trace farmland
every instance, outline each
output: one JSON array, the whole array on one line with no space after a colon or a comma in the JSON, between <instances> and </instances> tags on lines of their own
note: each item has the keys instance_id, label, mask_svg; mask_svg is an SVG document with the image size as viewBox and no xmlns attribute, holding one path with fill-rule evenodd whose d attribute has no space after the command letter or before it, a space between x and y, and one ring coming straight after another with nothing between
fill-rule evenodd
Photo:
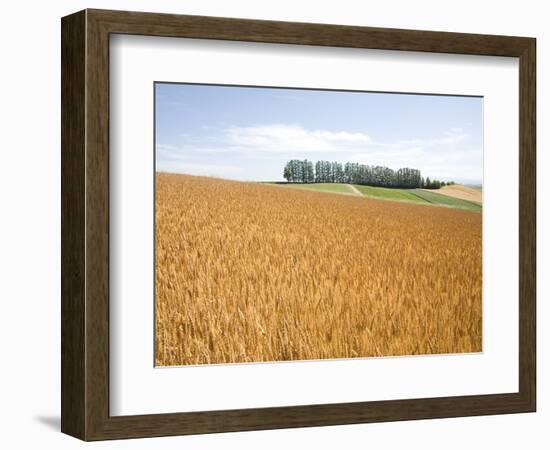
<instances>
[{"instance_id":1,"label":"farmland","mask_svg":"<svg viewBox=\"0 0 550 450\"><path fill-rule=\"evenodd\" d=\"M434 199L422 199L418 202L375 199L361 186L356 186L365 197L285 188L276 185L230 181L212 178L156 173L156 364L160 366L408 355L473 352L481 352L481 238L481 213L466 210L425 206Z\"/></svg>"},{"instance_id":2,"label":"farmland","mask_svg":"<svg viewBox=\"0 0 550 450\"><path fill-rule=\"evenodd\" d=\"M353 185L342 183L287 183L276 185L296 189L304 189L321 192L329 192L337 194L356 195L357 191L364 196L377 199L406 202L433 206L446 207L481 212L481 191L475 189L460 185L447 186L437 190L390 188L361 185Z\"/></svg>"},{"instance_id":3,"label":"farmland","mask_svg":"<svg viewBox=\"0 0 550 450\"><path fill-rule=\"evenodd\" d=\"M351 188L350 190L350 185L342 183L311 183L304 184L296 183L289 183L287 184L279 184L278 186L290 187L297 189L303 189L312 191L334 193L338 194L351 195L357 195Z\"/></svg>"},{"instance_id":4,"label":"farmland","mask_svg":"<svg viewBox=\"0 0 550 450\"><path fill-rule=\"evenodd\" d=\"M364 195L373 198L398 201L406 201L416 203L426 203L414 193L415 189L403 189L389 188L366 186L361 185L357 186L358 190Z\"/></svg>"},{"instance_id":5,"label":"farmland","mask_svg":"<svg viewBox=\"0 0 550 450\"><path fill-rule=\"evenodd\" d=\"M461 185L450 185L442 188L438 191L441 195L445 195L469 201L478 203L482 204L482 192L481 188L477 187L473 187Z\"/></svg>"},{"instance_id":6,"label":"farmland","mask_svg":"<svg viewBox=\"0 0 550 450\"><path fill-rule=\"evenodd\" d=\"M458 198L451 196L444 195L429 190L419 189L415 189L414 192L418 197L429 203L453 208L466 209L480 212L482 208L481 204Z\"/></svg>"}]
</instances>

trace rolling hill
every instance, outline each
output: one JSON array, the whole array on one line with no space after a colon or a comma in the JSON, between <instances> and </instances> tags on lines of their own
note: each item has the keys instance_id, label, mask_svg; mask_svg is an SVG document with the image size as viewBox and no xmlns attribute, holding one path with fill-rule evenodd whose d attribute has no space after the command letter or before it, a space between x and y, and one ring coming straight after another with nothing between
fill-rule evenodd
<instances>
[{"instance_id":1,"label":"rolling hill","mask_svg":"<svg viewBox=\"0 0 550 450\"><path fill-rule=\"evenodd\" d=\"M481 202L482 191L462 185L447 186L438 190L389 188L359 185L352 185L341 183L314 183L310 184L292 183L273 183L277 186L288 188L344 195L351 195L358 196L358 194L373 199L406 202L431 206L446 207L481 212L482 209Z\"/></svg>"}]
</instances>

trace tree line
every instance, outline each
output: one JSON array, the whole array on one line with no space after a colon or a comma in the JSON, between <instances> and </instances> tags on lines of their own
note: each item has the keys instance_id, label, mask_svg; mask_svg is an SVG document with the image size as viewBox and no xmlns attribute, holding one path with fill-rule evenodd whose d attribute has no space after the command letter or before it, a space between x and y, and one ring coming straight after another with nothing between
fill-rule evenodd
<instances>
[{"instance_id":1,"label":"tree line","mask_svg":"<svg viewBox=\"0 0 550 450\"><path fill-rule=\"evenodd\" d=\"M395 170L382 166L374 166L350 162L343 164L339 162L323 161L312 162L306 159L302 160L294 159L287 162L284 168L283 175L287 182L294 183L342 183L366 185L384 187L438 189L443 186L454 184L454 181L444 182L436 179L424 178L421 174L420 170L406 167Z\"/></svg>"}]
</instances>

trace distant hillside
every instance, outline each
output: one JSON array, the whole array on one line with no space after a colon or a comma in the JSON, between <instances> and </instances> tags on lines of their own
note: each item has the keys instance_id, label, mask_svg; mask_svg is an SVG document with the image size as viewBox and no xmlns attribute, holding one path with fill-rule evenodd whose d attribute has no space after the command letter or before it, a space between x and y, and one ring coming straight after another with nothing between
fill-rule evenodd
<instances>
[{"instance_id":1,"label":"distant hillside","mask_svg":"<svg viewBox=\"0 0 550 450\"><path fill-rule=\"evenodd\" d=\"M482 190L478 188L463 185L455 184L456 185L445 186L435 192L439 194L464 200L470 201L481 204L482 202Z\"/></svg>"},{"instance_id":2,"label":"distant hillside","mask_svg":"<svg viewBox=\"0 0 550 450\"><path fill-rule=\"evenodd\" d=\"M472 200L451 195L450 194L455 192L450 189L455 186L459 188L470 189L481 197L481 192L474 189L459 185L451 186L435 190L417 189L406 189L378 187L340 183L271 183L275 185L288 188L351 196L367 197L373 199L412 203L434 206L452 208L480 212L481 210L481 201ZM455 191L461 191L461 189L456 189Z\"/></svg>"}]
</instances>

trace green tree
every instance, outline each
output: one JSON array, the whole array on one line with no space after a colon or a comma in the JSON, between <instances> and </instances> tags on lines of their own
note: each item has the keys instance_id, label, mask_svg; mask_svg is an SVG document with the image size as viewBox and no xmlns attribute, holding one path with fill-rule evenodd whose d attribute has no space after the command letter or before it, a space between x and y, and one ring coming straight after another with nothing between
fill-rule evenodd
<instances>
[{"instance_id":1,"label":"green tree","mask_svg":"<svg viewBox=\"0 0 550 450\"><path fill-rule=\"evenodd\" d=\"M287 162L284 168L283 176L287 181L288 182L290 181L291 177L290 161L288 162Z\"/></svg>"}]
</instances>

